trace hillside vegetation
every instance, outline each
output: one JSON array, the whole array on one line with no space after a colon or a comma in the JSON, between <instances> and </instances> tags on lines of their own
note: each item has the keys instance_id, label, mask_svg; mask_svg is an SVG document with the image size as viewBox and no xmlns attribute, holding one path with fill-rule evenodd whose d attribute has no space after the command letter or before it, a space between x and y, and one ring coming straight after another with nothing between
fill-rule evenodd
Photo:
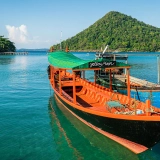
<instances>
[{"instance_id":1,"label":"hillside vegetation","mask_svg":"<svg viewBox=\"0 0 160 160\"><path fill-rule=\"evenodd\" d=\"M15 52L16 48L14 45L14 43L9 40L8 39L3 37L4 36L0 36L0 52Z\"/></svg>"},{"instance_id":2,"label":"hillside vegetation","mask_svg":"<svg viewBox=\"0 0 160 160\"><path fill-rule=\"evenodd\" d=\"M70 50L91 51L97 51L105 47L108 43L110 50L115 51L115 50L120 51L160 51L160 28L157 28L139 21L136 19L121 13L113 11L111 11L92 25L83 31L74 36L66 40L61 43L63 49L67 46L68 46ZM59 49L60 45L58 44L54 46L55 49Z\"/></svg>"}]
</instances>

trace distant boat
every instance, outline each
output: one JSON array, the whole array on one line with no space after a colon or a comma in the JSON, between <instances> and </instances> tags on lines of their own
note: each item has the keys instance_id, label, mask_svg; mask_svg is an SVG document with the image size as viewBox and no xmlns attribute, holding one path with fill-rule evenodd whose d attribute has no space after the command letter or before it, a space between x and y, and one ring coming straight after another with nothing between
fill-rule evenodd
<instances>
[{"instance_id":1,"label":"distant boat","mask_svg":"<svg viewBox=\"0 0 160 160\"><path fill-rule=\"evenodd\" d=\"M114 54L119 52L117 51L111 52L107 51L106 53L106 51L109 47L109 46L108 44L102 52L97 52L95 55L95 59L100 59L101 58L111 60L116 60L114 59L123 60L127 60L128 58L128 56L127 55L123 55L123 56L118 54Z\"/></svg>"},{"instance_id":2,"label":"distant boat","mask_svg":"<svg viewBox=\"0 0 160 160\"><path fill-rule=\"evenodd\" d=\"M135 90L138 94L138 90L141 91L146 92L157 91L155 92L160 91L160 85L150 82L144 79L140 79L135 77L130 76L130 85L131 89ZM116 70L115 68L113 72L112 70L112 74L113 80L112 87L116 90L120 91L125 90L127 89L126 78L126 68L125 70L122 68L117 68ZM106 52L102 51L104 52L97 52L95 55L95 60L102 59L104 60L102 61L114 61L125 60L125 64L126 62L127 64L128 56L127 54L116 54L113 52ZM103 69L99 70L95 70L97 78L98 76L96 83L97 83L103 86L108 87L110 85L108 81L110 79L109 70L105 69L106 70Z\"/></svg>"},{"instance_id":3,"label":"distant boat","mask_svg":"<svg viewBox=\"0 0 160 160\"><path fill-rule=\"evenodd\" d=\"M136 153L140 153L150 148L160 141L160 109L155 107L150 104L150 100L146 100L146 103L142 102L130 97L130 77L129 73L130 65L120 62L109 60L100 59L94 60L83 60L79 58L68 52L60 51L57 51L49 53L48 58L49 63L48 72L50 83L54 91L55 95L61 102L65 108L81 121L90 127L102 134L121 144ZM118 92L115 92L112 87L112 79L111 75L113 70L122 68L127 70L127 95L124 95ZM89 82L91 81L85 79L85 71L90 70L95 71L102 70L100 69L108 70L110 75L109 88L106 88L100 85L96 84L96 74L94 74L94 82Z\"/></svg>"}]
</instances>

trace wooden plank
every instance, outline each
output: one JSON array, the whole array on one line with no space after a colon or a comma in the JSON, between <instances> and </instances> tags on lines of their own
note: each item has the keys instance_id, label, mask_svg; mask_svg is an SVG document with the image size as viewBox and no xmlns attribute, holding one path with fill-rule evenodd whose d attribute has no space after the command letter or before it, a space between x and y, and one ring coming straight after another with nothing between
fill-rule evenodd
<instances>
[{"instance_id":1,"label":"wooden plank","mask_svg":"<svg viewBox=\"0 0 160 160\"><path fill-rule=\"evenodd\" d=\"M0 55L28 55L28 52L0 52Z\"/></svg>"},{"instance_id":2,"label":"wooden plank","mask_svg":"<svg viewBox=\"0 0 160 160\"><path fill-rule=\"evenodd\" d=\"M131 76L130 77L131 84L136 84L142 87L146 87L151 89L152 90L153 90L160 87L160 85L158 84L153 83L148 81L144 79L141 79ZM115 78L123 82L126 82L126 76L124 75L115 75Z\"/></svg>"}]
</instances>

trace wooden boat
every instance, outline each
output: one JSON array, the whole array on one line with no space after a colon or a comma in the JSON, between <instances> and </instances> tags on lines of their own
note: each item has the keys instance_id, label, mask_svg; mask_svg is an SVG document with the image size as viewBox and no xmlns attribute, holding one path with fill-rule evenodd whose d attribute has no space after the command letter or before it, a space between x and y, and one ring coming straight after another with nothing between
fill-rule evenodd
<instances>
[{"instance_id":1,"label":"wooden boat","mask_svg":"<svg viewBox=\"0 0 160 160\"><path fill-rule=\"evenodd\" d=\"M130 76L129 72L130 66L127 64L121 62L111 61L104 61L103 59L93 60L83 60L79 58L68 52L62 51L57 51L49 53L48 58L49 63L48 72L50 83L53 89L56 96L61 102L66 109L68 110L76 117L84 123L95 130L119 143L136 153L140 153L150 148L160 141L160 109L155 107L151 105L150 100L146 100L146 102L141 102L131 97L130 92ZM96 83L96 71L102 69L102 68L110 71L110 75L116 69L123 68L127 70L127 96L114 91L112 88L112 77L110 76L110 87L106 88L97 84ZM89 82L91 81L85 79L85 75L87 70L94 71L94 82Z\"/></svg>"},{"instance_id":2,"label":"wooden boat","mask_svg":"<svg viewBox=\"0 0 160 160\"><path fill-rule=\"evenodd\" d=\"M108 138L104 137L106 136L101 135L91 128L84 124L80 121L73 115L63 106L62 102L53 95L53 96L50 97L48 106L49 114L51 122L51 128L53 132L53 136L54 140L58 145L59 151L63 151L60 154L66 156L65 151L66 154L66 150L64 150L64 144L68 151L68 148L72 149L74 153L72 154L77 155L75 159L88 159L88 154L89 156L91 152L95 153L93 155L94 158L96 152L96 157L100 156L102 160L103 159L106 159L106 156L110 158L111 159L126 159L126 155L127 155L127 159L132 160L138 160L138 156L135 154L131 154L130 150L121 146ZM75 143L76 138L80 143ZM67 159L72 159L73 157L69 158L68 156ZM61 156L61 159L66 159L66 157L62 158ZM83 154L83 151L85 151L85 154ZM57 136L57 135L61 135L62 136ZM110 147L110 146L114 146L115 147ZM155 149L152 150L155 151Z\"/></svg>"},{"instance_id":3,"label":"wooden boat","mask_svg":"<svg viewBox=\"0 0 160 160\"><path fill-rule=\"evenodd\" d=\"M130 85L131 89L138 93L138 91L149 92L160 91L160 85L150 82L144 79L140 79L135 77L130 76ZM113 83L112 84L112 88L113 88L119 92L123 92L124 89L125 91L127 87L126 80L126 70L122 68L118 69L114 69L114 71L112 71L112 79ZM95 54L95 59L99 59L101 58L105 60L112 60L116 61L119 60L125 60L126 65L128 62L127 63L128 56L124 54L115 54L111 52L106 52L102 51L104 52L99 52ZM109 70L97 70L96 73L98 78L97 79L96 83L97 83L103 86L108 87L109 85L108 81L109 79Z\"/></svg>"}]
</instances>

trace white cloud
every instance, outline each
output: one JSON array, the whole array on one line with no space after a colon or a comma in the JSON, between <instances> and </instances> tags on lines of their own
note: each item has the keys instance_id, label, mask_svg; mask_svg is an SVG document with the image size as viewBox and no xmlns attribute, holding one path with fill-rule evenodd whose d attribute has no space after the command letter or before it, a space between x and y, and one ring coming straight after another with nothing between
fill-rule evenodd
<instances>
[{"instance_id":1,"label":"white cloud","mask_svg":"<svg viewBox=\"0 0 160 160\"><path fill-rule=\"evenodd\" d=\"M27 30L27 26L25 25L21 25L18 27L7 25L6 24L6 28L8 32L8 37L11 41L15 43L16 48L41 48L45 47L48 48L53 44L48 40L41 39L43 40L41 40L39 36L32 36L34 37L29 36L29 34Z\"/></svg>"},{"instance_id":2,"label":"white cloud","mask_svg":"<svg viewBox=\"0 0 160 160\"><path fill-rule=\"evenodd\" d=\"M8 38L12 41L16 43L27 43L28 42L28 38L27 27L24 25L19 26L21 27L9 26L11 25L6 25L6 28L8 32Z\"/></svg>"}]
</instances>

